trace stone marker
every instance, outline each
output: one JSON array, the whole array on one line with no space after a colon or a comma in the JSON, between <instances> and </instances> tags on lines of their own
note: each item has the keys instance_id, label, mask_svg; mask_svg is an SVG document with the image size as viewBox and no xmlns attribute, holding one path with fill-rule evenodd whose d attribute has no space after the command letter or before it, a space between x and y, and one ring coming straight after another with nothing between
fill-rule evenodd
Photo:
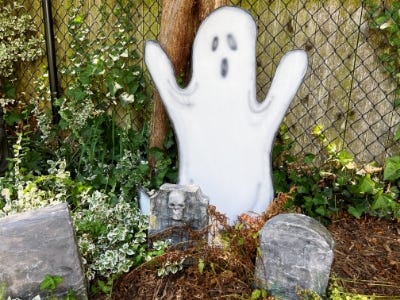
<instances>
[{"instance_id":1,"label":"stone marker","mask_svg":"<svg viewBox=\"0 0 400 300\"><path fill-rule=\"evenodd\" d=\"M261 256L257 258L255 275L256 273L257 285L266 289L275 297L282 299L300 299L296 293L298 289L313 291L324 297L327 288L333 256L334 241L328 230L317 221L307 216L299 214L281 214L271 219L265 224L260 233L260 238Z\"/></svg>"},{"instance_id":2,"label":"stone marker","mask_svg":"<svg viewBox=\"0 0 400 300\"><path fill-rule=\"evenodd\" d=\"M255 21L249 13L241 8L227 6L215 10L208 15L198 29L193 46L193 63L191 80L187 87L182 88L178 83L169 58L158 43L151 41L146 42L145 51L145 62L171 119L179 142L179 184L197 184L210 199L211 203L233 223L240 214L248 212L262 213L266 210L274 196L270 158L274 138L281 122L306 73L308 63L306 51L294 50L283 55L264 101L260 103L256 98L256 50L257 28Z\"/></svg>"},{"instance_id":3,"label":"stone marker","mask_svg":"<svg viewBox=\"0 0 400 300\"><path fill-rule=\"evenodd\" d=\"M0 282L6 285L6 296L17 297L21 299L31 299L37 295L45 296L45 292L40 290L40 284L47 274L53 276L61 276L64 280L56 289L54 295L58 297L65 296L69 289L73 290L78 299L87 299L87 294L84 273L82 269L67 203L60 204L9 216L0 219Z\"/></svg>"},{"instance_id":4,"label":"stone marker","mask_svg":"<svg viewBox=\"0 0 400 300\"><path fill-rule=\"evenodd\" d=\"M198 230L202 229L208 225L208 198L204 195L199 187L194 185L190 185L186 186L166 183L162 185L159 191L150 198L150 213L149 236L162 232L168 229L172 231L168 237L175 244L188 241L188 232L187 228L194 230Z\"/></svg>"}]
</instances>

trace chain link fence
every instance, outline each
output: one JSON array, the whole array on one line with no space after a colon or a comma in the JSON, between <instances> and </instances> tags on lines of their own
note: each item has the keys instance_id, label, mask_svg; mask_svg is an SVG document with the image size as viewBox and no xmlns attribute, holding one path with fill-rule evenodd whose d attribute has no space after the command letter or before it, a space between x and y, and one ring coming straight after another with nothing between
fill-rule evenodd
<instances>
[{"instance_id":1,"label":"chain link fence","mask_svg":"<svg viewBox=\"0 0 400 300\"><path fill-rule=\"evenodd\" d=\"M338 149L345 149L352 153L357 161L364 162L377 161L381 165L386 157L399 152L399 148L393 140L394 134L400 123L400 111L394 107L396 83L385 71L379 59L379 40L369 26L368 12L363 1L338 1L274 0L266 1L244 0L232 0L230 4L242 7L252 14L258 25L257 60L257 84L258 98L263 101L280 58L288 51L297 48L305 49L309 57L309 68L304 82L290 107L284 122L288 130L288 135L294 142L294 154L301 155L307 153L322 154L321 135L325 138L325 143L334 143ZM142 58L144 41L150 39L157 39L160 21L161 1L125 1L117 0L104 2L99 0L89 1L52 1L54 29L58 71L64 69L72 63L69 59L71 52L71 39L68 34L75 17L81 16L88 29L89 40L110 39L116 23L124 16L129 15L131 27L129 31L136 39L135 49ZM44 32L41 4L39 0L23 0L23 3L41 32ZM34 94L33 83L41 70L37 68L26 68L21 75L20 88L28 94ZM69 85L68 79L59 72L59 83L61 91ZM120 110L118 118L124 119L126 110Z\"/></svg>"}]
</instances>

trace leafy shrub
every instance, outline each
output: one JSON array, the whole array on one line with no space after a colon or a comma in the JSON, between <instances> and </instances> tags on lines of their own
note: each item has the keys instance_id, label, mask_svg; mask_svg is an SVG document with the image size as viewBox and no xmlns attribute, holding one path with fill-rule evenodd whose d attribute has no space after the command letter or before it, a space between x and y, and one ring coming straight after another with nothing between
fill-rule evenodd
<instances>
[{"instance_id":1,"label":"leafy shrub","mask_svg":"<svg viewBox=\"0 0 400 300\"><path fill-rule=\"evenodd\" d=\"M5 118L8 124L14 124L16 120L20 119L19 115L20 113L16 106L16 101L18 97L15 85L17 78L16 72L18 64L22 62L30 62L35 60L43 55L43 38L38 32L29 14L23 8L19 1L14 1L0 0L0 91L0 109L6 112ZM13 103L14 108L5 109Z\"/></svg>"},{"instance_id":2,"label":"leafy shrub","mask_svg":"<svg viewBox=\"0 0 400 300\"><path fill-rule=\"evenodd\" d=\"M48 105L49 95L45 76L35 82L38 96L32 103L40 132L31 132L23 126L19 126L18 138L14 146L14 155L8 172L5 177L0 177L0 215L6 215L63 201L69 201L80 251L82 255L87 276L93 285L96 281L101 290L106 291L113 279L121 273L151 257L163 252L165 243L157 244L156 249L148 249L145 240L148 220L139 211L135 200L137 186L155 187L163 182L163 178L167 175L171 160L161 152L158 158L155 176L150 178L147 159L148 123L149 119L150 97L137 53L129 12L129 5L121 2L114 9L121 13L110 34L103 30L104 39L90 40L84 16L80 16L77 10L70 21L68 35L74 50L69 53L67 67L61 71L69 83L57 103L61 118L59 123L52 123ZM106 5L100 10L106 20L108 14ZM119 115L122 111L127 113L122 119ZM106 26L99 26L101 31Z\"/></svg>"},{"instance_id":3,"label":"leafy shrub","mask_svg":"<svg viewBox=\"0 0 400 300\"><path fill-rule=\"evenodd\" d=\"M20 134L14 146L14 156L11 162L13 167L5 177L0 177L0 216L13 214L31 209L39 208L69 200L72 197L79 196L80 190L82 190L82 184L71 181L70 174L65 169L66 166L65 161L48 161L49 168L47 175L35 175L30 170L22 169L22 163L25 158L25 153L30 149L23 146L23 138Z\"/></svg>"},{"instance_id":4,"label":"leafy shrub","mask_svg":"<svg viewBox=\"0 0 400 300\"><path fill-rule=\"evenodd\" d=\"M136 205L122 192L117 196L111 196L71 178L71 174L67 171L65 161L48 161L49 167L46 175L36 175L28 170L21 170L21 164L24 157L24 152L30 150L21 145L23 140L21 135L14 147L13 170L5 177L0 177L0 217L65 201L69 201L80 251L88 280L92 280L96 277L113 278L118 274L128 271L130 267L137 265L157 253L147 250L146 240L147 218L140 213ZM159 245L159 250L163 247Z\"/></svg>"},{"instance_id":5,"label":"leafy shrub","mask_svg":"<svg viewBox=\"0 0 400 300\"><path fill-rule=\"evenodd\" d=\"M395 93L396 98L394 103L396 107L400 106L400 62L398 58L400 49L400 16L399 12L400 8L400 3L397 1L381 1L370 0L366 1L368 10L370 22L369 24L371 29L375 31L380 35L384 37L381 41L378 50L380 59L386 71L391 75L397 86Z\"/></svg>"},{"instance_id":6,"label":"leafy shrub","mask_svg":"<svg viewBox=\"0 0 400 300\"><path fill-rule=\"evenodd\" d=\"M108 196L98 191L94 191L92 194L82 198L79 205L75 210L73 217L78 237L78 243L82 256L83 254L87 278L92 281L96 275L107 278L113 275L129 271L132 266L137 265L145 260L146 252L146 241L147 219L137 211L137 207L121 198L115 203L111 203Z\"/></svg>"},{"instance_id":7,"label":"leafy shrub","mask_svg":"<svg viewBox=\"0 0 400 300\"><path fill-rule=\"evenodd\" d=\"M32 61L42 55L42 49L41 45L43 44L41 37L37 35L37 30L32 21L31 17L23 10L23 6L17 1L12 1L0 0L0 42L0 77L8 78L14 75L16 64L22 61Z\"/></svg>"},{"instance_id":8,"label":"leafy shrub","mask_svg":"<svg viewBox=\"0 0 400 300\"><path fill-rule=\"evenodd\" d=\"M43 41L34 25L31 18L23 8L18 1L14 1L0 0L0 176L4 175L7 168L7 159L9 155L8 139L7 135L9 131L7 125L12 125L21 119L21 110L19 101L20 96L17 92L15 84L17 80L17 67L22 62L32 61L40 57L43 53L42 49Z\"/></svg>"},{"instance_id":9,"label":"leafy shrub","mask_svg":"<svg viewBox=\"0 0 400 300\"><path fill-rule=\"evenodd\" d=\"M351 154L345 150L340 150L336 143L329 143L324 134L321 126L315 126L313 133L320 141L325 152L326 160L318 164L315 161L316 156L312 154L306 154L302 161L290 156L291 143L286 134L285 128L281 129L280 136L274 152L274 161L279 162L274 171L274 182L276 191L290 192L292 197L291 203L302 208L303 212L327 224L336 213L343 210L358 218L365 213L375 216L400 218L400 205L398 201L400 194L400 162L397 156L387 159L384 169L373 164L361 165L356 164Z\"/></svg>"}]
</instances>

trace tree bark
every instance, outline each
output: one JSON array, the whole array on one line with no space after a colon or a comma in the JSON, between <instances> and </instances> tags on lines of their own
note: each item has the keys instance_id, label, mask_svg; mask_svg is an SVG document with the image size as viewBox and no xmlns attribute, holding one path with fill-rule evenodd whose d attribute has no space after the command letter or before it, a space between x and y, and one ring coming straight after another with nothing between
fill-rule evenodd
<instances>
[{"instance_id":1,"label":"tree bark","mask_svg":"<svg viewBox=\"0 0 400 300\"><path fill-rule=\"evenodd\" d=\"M162 0L162 7L161 27L159 37L160 44L170 59L174 67L176 77L180 77L183 81L183 83L187 83L190 69L190 59L192 46L195 34L202 20L214 9L227 4L227 0ZM157 92L155 92L153 99L153 109L151 123L151 129L149 145L151 148L155 147L163 149L163 143L169 127L169 120L165 109ZM154 167L154 159L150 158L150 166Z\"/></svg>"}]
</instances>

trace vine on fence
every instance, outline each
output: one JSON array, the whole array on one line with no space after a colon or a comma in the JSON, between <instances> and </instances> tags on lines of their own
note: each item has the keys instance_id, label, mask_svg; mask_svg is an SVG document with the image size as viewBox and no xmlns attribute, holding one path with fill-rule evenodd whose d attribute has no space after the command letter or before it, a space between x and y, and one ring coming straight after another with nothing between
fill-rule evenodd
<instances>
[{"instance_id":1,"label":"vine on fence","mask_svg":"<svg viewBox=\"0 0 400 300\"><path fill-rule=\"evenodd\" d=\"M396 108L400 106L400 61L399 57L400 53L400 1L371 1L372 0L366 2L369 13L370 21L370 28L376 30L385 37L380 44L380 59L384 66L386 71L390 74L395 81L397 86L394 92L395 94L395 100L394 104Z\"/></svg>"},{"instance_id":2,"label":"vine on fence","mask_svg":"<svg viewBox=\"0 0 400 300\"><path fill-rule=\"evenodd\" d=\"M0 0L0 176L4 175L7 168L7 160L9 155L7 131L5 127L14 125L22 119L22 114L23 106L17 101L19 97L15 84L18 79L16 69L21 62L32 61L40 57L43 53L43 42L41 37L33 23L31 18L18 1L10 1Z\"/></svg>"}]
</instances>

